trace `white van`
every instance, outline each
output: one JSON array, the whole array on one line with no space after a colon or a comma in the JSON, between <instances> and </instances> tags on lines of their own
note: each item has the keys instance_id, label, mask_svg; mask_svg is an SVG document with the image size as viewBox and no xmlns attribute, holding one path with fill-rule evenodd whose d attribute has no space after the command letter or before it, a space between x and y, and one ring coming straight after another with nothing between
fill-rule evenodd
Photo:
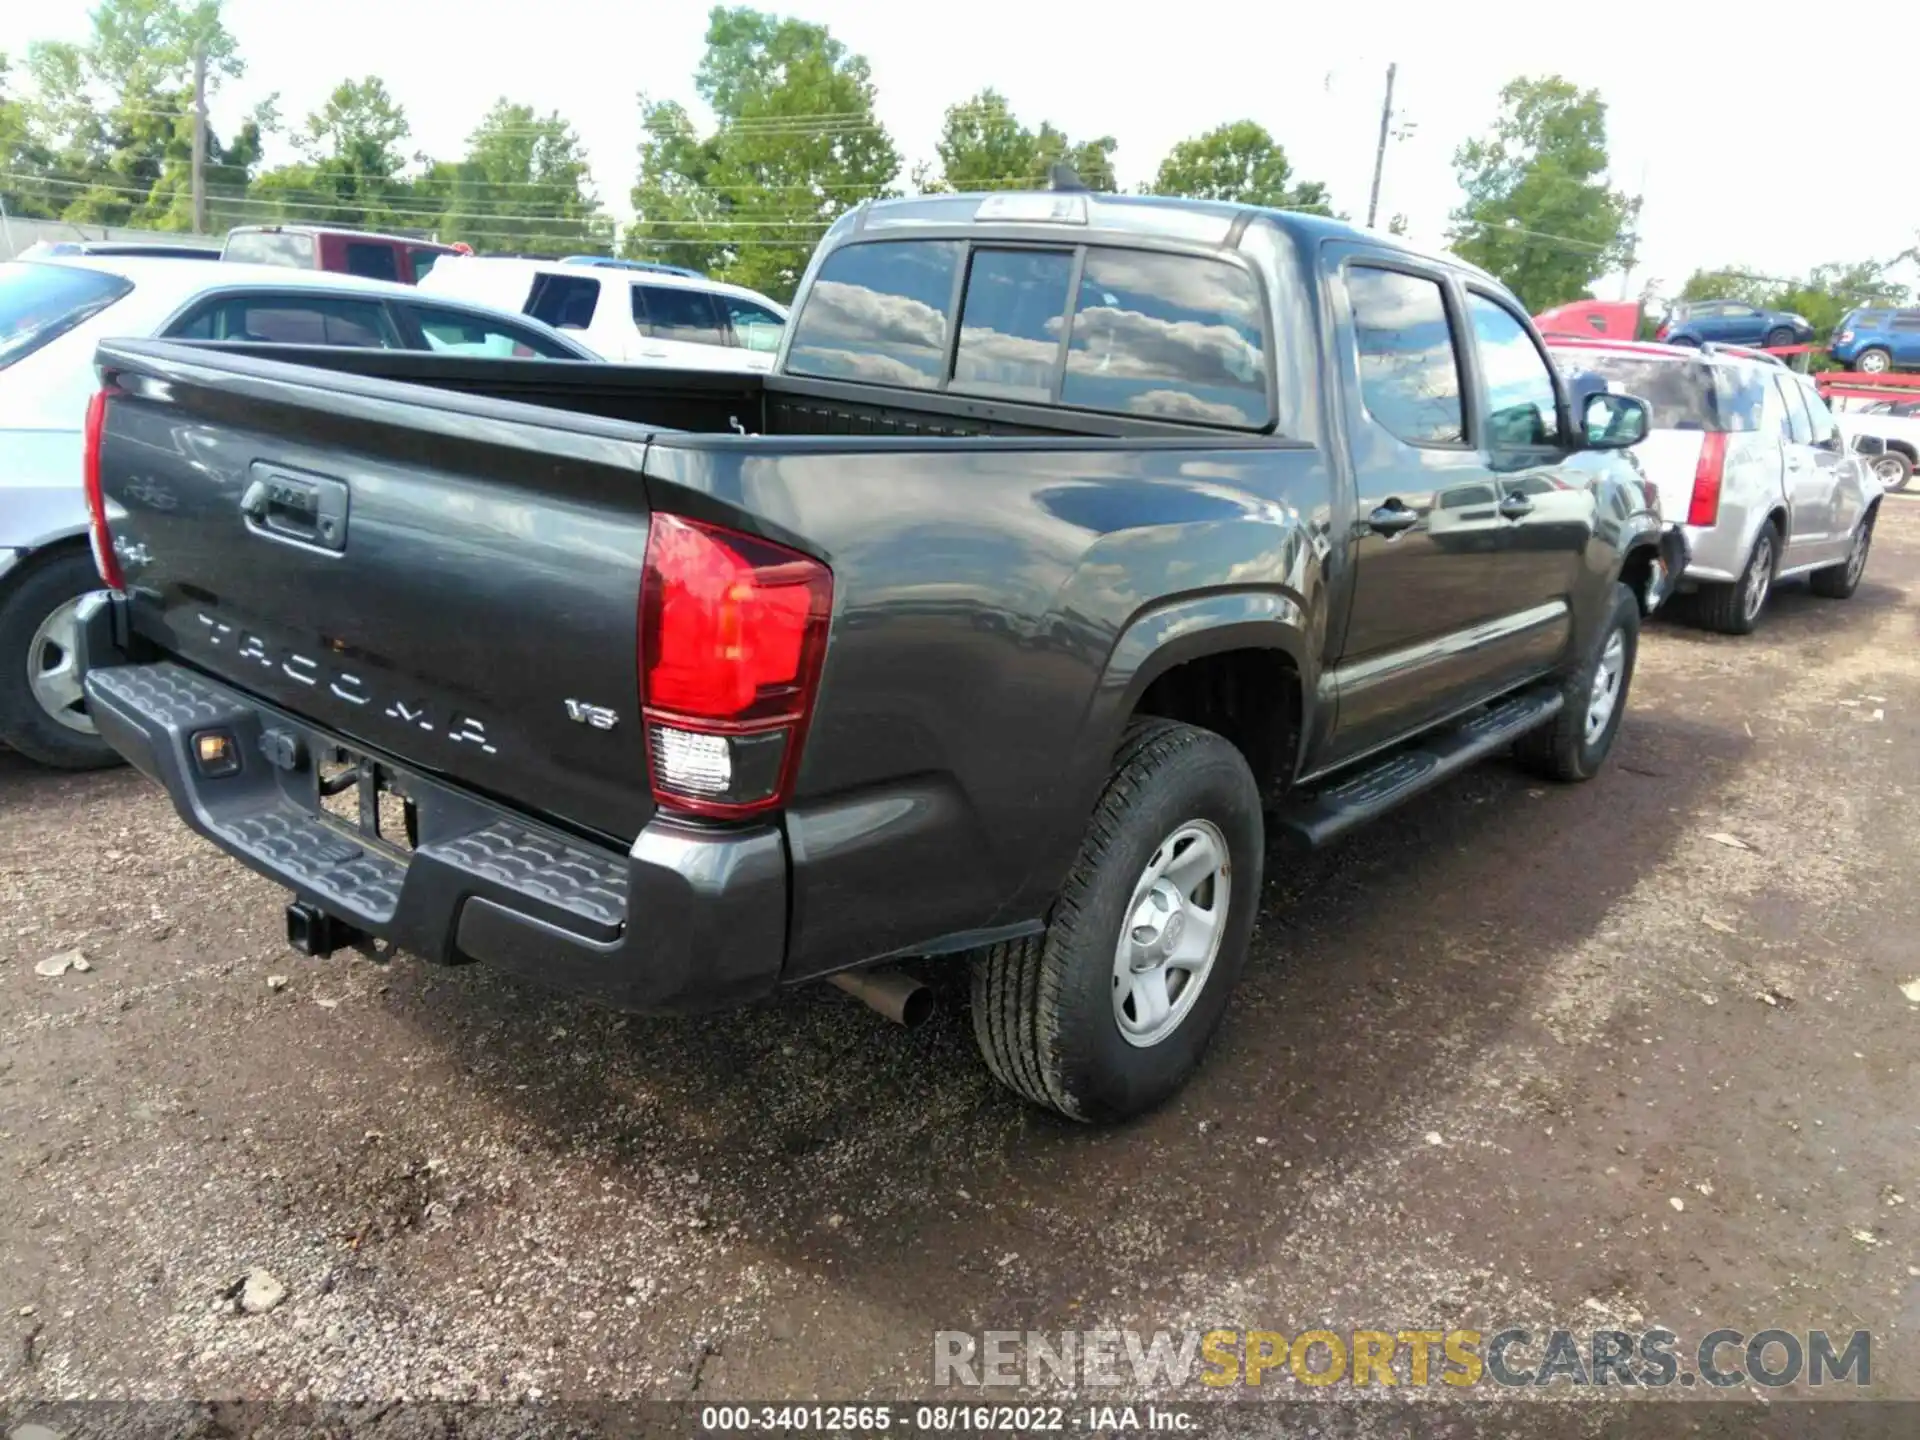
<instances>
[{"instance_id":1,"label":"white van","mask_svg":"<svg viewBox=\"0 0 1920 1440\"><path fill-rule=\"evenodd\" d=\"M677 269L634 262L582 259L548 261L501 257L457 256L441 259L419 283L419 289L527 314L570 334L608 361L695 369L770 372L788 316L787 309L764 295Z\"/></svg>"}]
</instances>

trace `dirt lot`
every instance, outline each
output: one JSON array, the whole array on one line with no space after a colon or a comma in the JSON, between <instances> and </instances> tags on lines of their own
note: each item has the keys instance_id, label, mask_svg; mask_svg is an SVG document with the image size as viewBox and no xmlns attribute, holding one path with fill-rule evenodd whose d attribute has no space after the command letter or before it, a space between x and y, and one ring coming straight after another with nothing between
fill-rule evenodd
<instances>
[{"instance_id":1,"label":"dirt lot","mask_svg":"<svg viewBox=\"0 0 1920 1440\"><path fill-rule=\"evenodd\" d=\"M1920 502L1892 499L1862 591L1843 605L1788 587L1752 641L1652 626L1615 762L1596 784L1560 790L1490 764L1331 853L1275 865L1246 980L1208 1067L1178 1103L1122 1132L1079 1130L1025 1108L992 1086L974 1055L960 988L946 985L937 1021L906 1034L829 989L708 1021L623 1019L472 968L293 956L280 941L282 894L184 831L157 790L129 771L58 777L0 754L0 1396L924 1396L935 1329L1260 1326L1281 1330L1663 1322L1691 1339L1715 1327L1872 1330L1875 1392L1920 1399L1920 1010L1900 989L1920 977ZM239 1315L222 1295L253 1266L269 1268L289 1293L269 1314ZM49 979L35 963L73 946L93 968Z\"/></svg>"}]
</instances>

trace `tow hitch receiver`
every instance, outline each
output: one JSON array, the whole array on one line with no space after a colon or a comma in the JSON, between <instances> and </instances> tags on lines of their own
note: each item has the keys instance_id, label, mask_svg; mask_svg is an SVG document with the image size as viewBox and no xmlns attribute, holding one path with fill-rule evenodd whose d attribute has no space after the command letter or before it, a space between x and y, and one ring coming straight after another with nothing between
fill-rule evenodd
<instances>
[{"instance_id":1,"label":"tow hitch receiver","mask_svg":"<svg viewBox=\"0 0 1920 1440\"><path fill-rule=\"evenodd\" d=\"M339 949L349 948L364 938L361 932L318 907L305 902L295 901L286 906L286 925L288 942L293 949L309 957L326 958Z\"/></svg>"}]
</instances>

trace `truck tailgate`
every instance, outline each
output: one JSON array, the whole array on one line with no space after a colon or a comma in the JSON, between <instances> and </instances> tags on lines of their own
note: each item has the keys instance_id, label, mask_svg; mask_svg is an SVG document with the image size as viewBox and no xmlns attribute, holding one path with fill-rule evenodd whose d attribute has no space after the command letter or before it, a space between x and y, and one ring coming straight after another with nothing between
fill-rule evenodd
<instances>
[{"instance_id":1,"label":"truck tailgate","mask_svg":"<svg viewBox=\"0 0 1920 1440\"><path fill-rule=\"evenodd\" d=\"M154 342L103 344L101 371L111 386L100 457L114 540L131 596L132 629L195 667L364 745L546 815L628 841L653 813L637 707L637 605L649 516L640 474L647 432L629 424Z\"/></svg>"}]
</instances>

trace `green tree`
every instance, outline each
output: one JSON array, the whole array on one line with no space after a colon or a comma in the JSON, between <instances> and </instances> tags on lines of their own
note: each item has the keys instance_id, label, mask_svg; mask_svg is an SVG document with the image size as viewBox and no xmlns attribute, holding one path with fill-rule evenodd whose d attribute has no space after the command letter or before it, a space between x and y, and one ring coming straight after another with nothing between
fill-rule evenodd
<instances>
[{"instance_id":1,"label":"green tree","mask_svg":"<svg viewBox=\"0 0 1920 1440\"><path fill-rule=\"evenodd\" d=\"M410 136L410 124L379 78L371 76L339 83L321 108L309 114L295 144L302 160L261 174L251 189L254 199L271 202L278 217L287 221L375 229L433 229L434 211L411 203L412 187L402 173L409 160L399 147ZM260 220L271 218L267 210L258 206Z\"/></svg>"},{"instance_id":2,"label":"green tree","mask_svg":"<svg viewBox=\"0 0 1920 1440\"><path fill-rule=\"evenodd\" d=\"M152 215L171 216L173 207L155 189L171 192L169 158L191 163L191 82L196 49L205 53L209 92L244 71L233 37L224 27L220 0L105 0L93 10L91 31L85 43L46 42L29 46L27 66L34 94L26 112L30 138L45 167L46 186L63 218L116 225ZM190 224L190 216L181 210L177 223Z\"/></svg>"},{"instance_id":3,"label":"green tree","mask_svg":"<svg viewBox=\"0 0 1920 1440\"><path fill-rule=\"evenodd\" d=\"M0 204L11 217L50 218L57 216L59 207L52 191L40 178L50 168L48 155L33 133L28 105L13 93L9 78L11 67L8 55L0 51Z\"/></svg>"},{"instance_id":4,"label":"green tree","mask_svg":"<svg viewBox=\"0 0 1920 1440\"><path fill-rule=\"evenodd\" d=\"M414 201L443 210L439 231L442 240L463 240L477 251L515 251L535 253L608 252L612 242L612 224L591 189L588 166L577 132L557 113L538 118L532 107L498 99L470 136L463 160L433 164L413 188Z\"/></svg>"},{"instance_id":5,"label":"green tree","mask_svg":"<svg viewBox=\"0 0 1920 1440\"><path fill-rule=\"evenodd\" d=\"M694 78L696 92L715 115L718 127L703 137L682 105L643 98L639 173L631 198L637 217L624 242L627 255L687 264L784 299L791 296L817 239L834 218L862 200L888 191L899 171L899 153L873 113L874 90L867 60L850 52L822 26L742 8L711 10L705 52Z\"/></svg>"},{"instance_id":6,"label":"green tree","mask_svg":"<svg viewBox=\"0 0 1920 1440\"><path fill-rule=\"evenodd\" d=\"M1315 181L1292 182L1292 170L1284 150L1264 127L1248 119L1225 124L1176 144L1164 159L1147 191L1151 194L1218 200L1330 215L1326 186Z\"/></svg>"},{"instance_id":7,"label":"green tree","mask_svg":"<svg viewBox=\"0 0 1920 1440\"><path fill-rule=\"evenodd\" d=\"M1639 204L1607 184L1606 107L1595 90L1580 90L1560 76L1515 79L1502 88L1500 113L1489 136L1467 142L1456 153L1453 163L1466 200L1452 215L1451 243L1457 254L1498 276L1534 311L1589 295L1593 281L1627 261Z\"/></svg>"},{"instance_id":8,"label":"green tree","mask_svg":"<svg viewBox=\"0 0 1920 1440\"><path fill-rule=\"evenodd\" d=\"M1054 163L1066 163L1092 190L1111 191L1117 189L1111 158L1118 144L1111 135L1077 143L1047 121L1034 132L1014 117L1005 98L991 87L948 109L936 148L940 163L939 176L916 170L921 189L965 192L1045 187Z\"/></svg>"}]
</instances>

